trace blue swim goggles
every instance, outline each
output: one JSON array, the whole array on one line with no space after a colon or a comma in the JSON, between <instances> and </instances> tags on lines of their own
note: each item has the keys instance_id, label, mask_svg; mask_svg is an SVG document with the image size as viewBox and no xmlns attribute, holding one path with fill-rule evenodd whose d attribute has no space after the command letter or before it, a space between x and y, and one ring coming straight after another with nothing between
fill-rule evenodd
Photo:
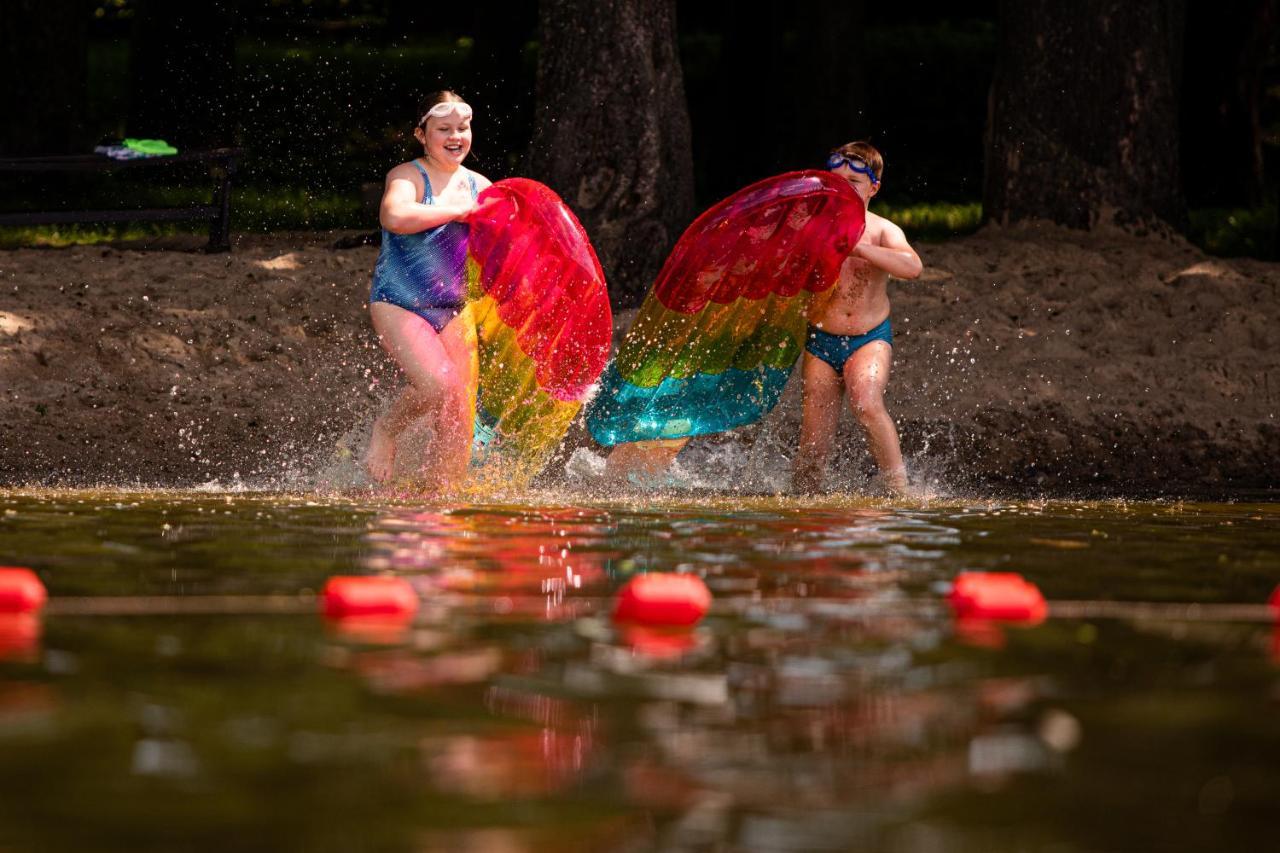
<instances>
[{"instance_id":1,"label":"blue swim goggles","mask_svg":"<svg viewBox=\"0 0 1280 853\"><path fill-rule=\"evenodd\" d=\"M828 170L834 170L843 165L856 173L866 175L874 186L879 184L879 180L874 171L864 160L855 157L851 158L834 151L827 159L826 164Z\"/></svg>"}]
</instances>

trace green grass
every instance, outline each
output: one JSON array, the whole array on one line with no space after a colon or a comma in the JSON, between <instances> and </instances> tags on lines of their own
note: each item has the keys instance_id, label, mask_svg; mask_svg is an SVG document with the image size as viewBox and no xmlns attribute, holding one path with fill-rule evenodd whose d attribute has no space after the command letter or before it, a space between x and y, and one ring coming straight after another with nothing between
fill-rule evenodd
<instances>
[{"instance_id":1,"label":"green grass","mask_svg":"<svg viewBox=\"0 0 1280 853\"><path fill-rule=\"evenodd\" d=\"M1189 239L1210 254L1222 256L1245 256L1268 259L1280 259L1280 247L1277 243L1277 204L1273 202L1259 207L1229 209L1215 208L1190 211Z\"/></svg>"},{"instance_id":2,"label":"green grass","mask_svg":"<svg viewBox=\"0 0 1280 853\"><path fill-rule=\"evenodd\" d=\"M982 207L980 203L924 202L898 206L891 203L883 203L876 201L872 207L873 211L903 228L909 239L927 242L934 242L968 234L977 230L982 220Z\"/></svg>"},{"instance_id":3,"label":"green grass","mask_svg":"<svg viewBox=\"0 0 1280 853\"><path fill-rule=\"evenodd\" d=\"M1208 254L1226 257L1280 258L1280 247L1277 243L1277 205L1273 203L1253 208L1209 208L1190 211L1187 237ZM876 201L872 209L902 227L910 239L926 242L934 242L973 233L982 223L982 205L977 202L965 203L929 202L898 205Z\"/></svg>"},{"instance_id":4,"label":"green grass","mask_svg":"<svg viewBox=\"0 0 1280 853\"><path fill-rule=\"evenodd\" d=\"M232 232L257 233L337 229L374 229L377 222L354 193L318 192L295 188L240 187L232 190ZM1188 238L1211 255L1232 257L1276 258L1280 252L1277 242L1277 206L1273 204L1251 209L1204 209L1191 211ZM65 246L152 239L164 236L206 233L207 223L188 223L59 225L0 228L0 250L27 246ZM982 224L981 203L926 202L898 205L876 201L873 210L902 227L912 241L935 242L971 234ZM208 191L191 187L139 188L122 204L138 206L196 204L208 204ZM99 201L105 206L122 206L119 196L113 203Z\"/></svg>"},{"instance_id":5,"label":"green grass","mask_svg":"<svg viewBox=\"0 0 1280 853\"><path fill-rule=\"evenodd\" d=\"M371 229L376 227L376 218L364 212L360 200L349 193L315 193L300 189L266 189L245 187L232 189L232 233L264 233L274 231L320 230L340 228ZM179 223L134 223L20 226L0 227L0 249L12 249L27 246L56 247L142 240L185 234L207 234L207 220ZM154 188L123 204L119 201L104 206L167 206L208 204L209 191L190 188Z\"/></svg>"}]
</instances>

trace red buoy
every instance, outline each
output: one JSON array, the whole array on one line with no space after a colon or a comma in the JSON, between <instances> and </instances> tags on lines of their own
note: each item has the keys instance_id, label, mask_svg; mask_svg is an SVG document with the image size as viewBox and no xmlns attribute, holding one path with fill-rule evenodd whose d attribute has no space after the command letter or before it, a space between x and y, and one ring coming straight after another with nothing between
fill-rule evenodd
<instances>
[{"instance_id":1,"label":"red buoy","mask_svg":"<svg viewBox=\"0 0 1280 853\"><path fill-rule=\"evenodd\" d=\"M42 582L30 569L18 567L0 567L0 613L29 613L40 609L47 600L47 592Z\"/></svg>"},{"instance_id":2,"label":"red buoy","mask_svg":"<svg viewBox=\"0 0 1280 853\"><path fill-rule=\"evenodd\" d=\"M633 577L618 594L613 614L614 620L652 625L687 626L695 624L709 611L712 595L701 578L689 574L651 573Z\"/></svg>"},{"instance_id":3,"label":"red buoy","mask_svg":"<svg viewBox=\"0 0 1280 853\"><path fill-rule=\"evenodd\" d=\"M1277 585L1270 597L1268 603L1277 619L1280 620L1280 585Z\"/></svg>"},{"instance_id":4,"label":"red buoy","mask_svg":"<svg viewBox=\"0 0 1280 853\"><path fill-rule=\"evenodd\" d=\"M981 619L1034 624L1043 621L1047 614L1047 604L1039 589L1016 573L965 572L956 577L948 599L958 619Z\"/></svg>"},{"instance_id":5,"label":"red buoy","mask_svg":"<svg viewBox=\"0 0 1280 853\"><path fill-rule=\"evenodd\" d=\"M327 581L322 596L325 616L336 618L363 616L393 616L410 617L418 610L419 598L411 584L403 578L380 576L334 576Z\"/></svg>"}]
</instances>

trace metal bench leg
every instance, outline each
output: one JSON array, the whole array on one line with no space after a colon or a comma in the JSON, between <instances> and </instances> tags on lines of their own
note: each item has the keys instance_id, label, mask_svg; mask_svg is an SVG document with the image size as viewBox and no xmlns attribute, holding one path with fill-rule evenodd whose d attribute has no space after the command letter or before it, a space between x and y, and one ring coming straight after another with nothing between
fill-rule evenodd
<instances>
[{"instance_id":1,"label":"metal bench leg","mask_svg":"<svg viewBox=\"0 0 1280 853\"><path fill-rule=\"evenodd\" d=\"M235 162L233 160L226 163L222 171L221 179L215 193L214 204L220 212L210 221L209 241L205 250L211 253L220 252L229 252L231 248L229 240L230 224L230 191L231 181L235 168Z\"/></svg>"}]
</instances>

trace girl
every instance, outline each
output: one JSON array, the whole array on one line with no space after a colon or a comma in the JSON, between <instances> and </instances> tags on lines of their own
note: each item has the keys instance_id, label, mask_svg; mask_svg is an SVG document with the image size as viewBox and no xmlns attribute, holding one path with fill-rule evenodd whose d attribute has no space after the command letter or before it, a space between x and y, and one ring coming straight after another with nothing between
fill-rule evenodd
<instances>
[{"instance_id":1,"label":"girl","mask_svg":"<svg viewBox=\"0 0 1280 853\"><path fill-rule=\"evenodd\" d=\"M364 465L377 483L391 478L399 436L413 420L426 416L432 434L423 450L424 463L419 474L424 485L440 487L461 480L469 464L473 425L476 354L475 332L465 318L458 319L466 298L467 219L475 208L475 198L491 181L461 165L472 147L471 107L452 91L441 91L424 98L413 135L423 147L423 157L396 166L388 173L380 211L383 244L374 270L370 299L370 318L381 343L407 376L408 386L387 411L375 421Z\"/></svg>"}]
</instances>

